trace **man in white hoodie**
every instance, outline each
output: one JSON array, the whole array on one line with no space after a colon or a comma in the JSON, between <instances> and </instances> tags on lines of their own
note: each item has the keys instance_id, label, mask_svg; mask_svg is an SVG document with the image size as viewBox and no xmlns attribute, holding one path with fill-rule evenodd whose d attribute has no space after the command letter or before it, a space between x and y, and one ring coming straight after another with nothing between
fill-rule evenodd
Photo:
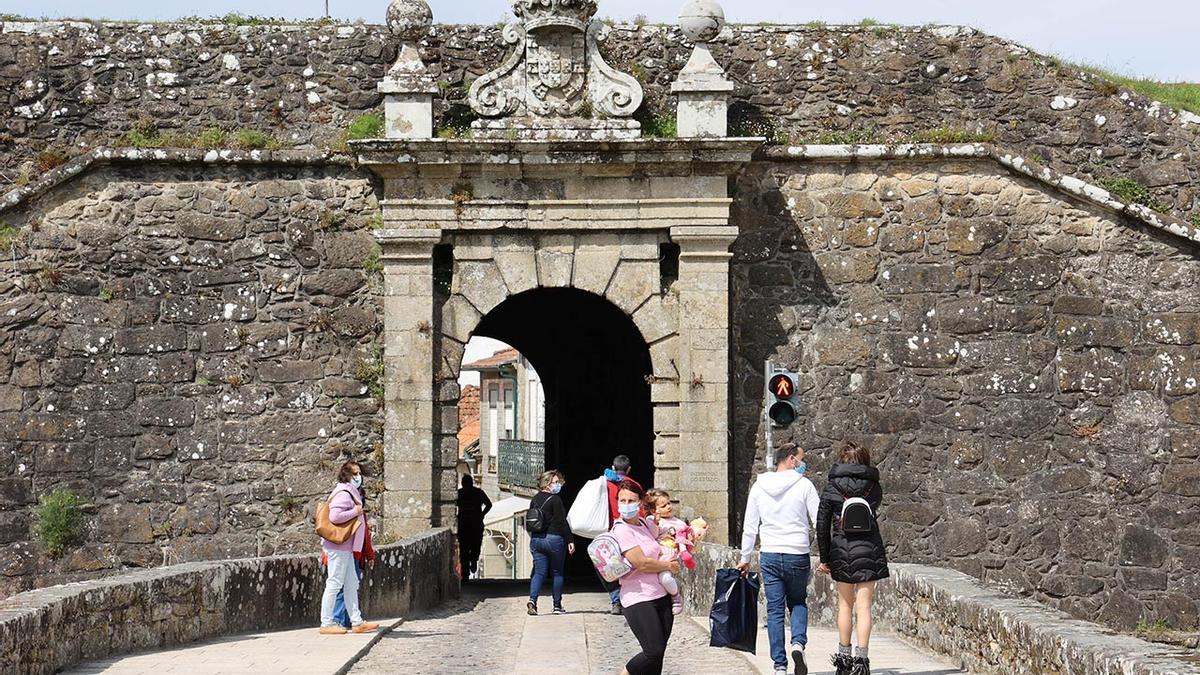
<instances>
[{"instance_id":1,"label":"man in white hoodie","mask_svg":"<svg viewBox=\"0 0 1200 675\"><path fill-rule=\"evenodd\" d=\"M760 568L766 597L768 633L771 654L776 674L787 672L784 625L786 614L790 613L792 655L797 675L807 675L808 671L804 650L807 640L807 587L810 574L810 529L815 525L819 503L819 494L809 479L804 476L803 450L793 443L785 443L774 450L776 471L760 474L750 491L744 518L740 570L746 574L756 538L761 538Z\"/></svg>"}]
</instances>

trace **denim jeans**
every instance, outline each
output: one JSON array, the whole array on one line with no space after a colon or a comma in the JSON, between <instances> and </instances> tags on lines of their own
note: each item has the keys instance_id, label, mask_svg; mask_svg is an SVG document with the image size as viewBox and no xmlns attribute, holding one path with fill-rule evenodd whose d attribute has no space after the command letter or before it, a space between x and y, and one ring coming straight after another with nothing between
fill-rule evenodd
<instances>
[{"instance_id":1,"label":"denim jeans","mask_svg":"<svg viewBox=\"0 0 1200 675\"><path fill-rule=\"evenodd\" d=\"M327 550L328 566L326 583L321 605L321 627L334 626L333 608L338 594L344 592L344 603L352 624L356 626L363 623L358 604L358 579L355 569L355 562L352 551L336 550Z\"/></svg>"},{"instance_id":2,"label":"denim jeans","mask_svg":"<svg viewBox=\"0 0 1200 675\"><path fill-rule=\"evenodd\" d=\"M771 657L776 670L788 668L784 626L786 614L790 612L791 644L807 645L807 631L808 611L806 603L808 582L810 574L810 556L806 554L760 553L760 564L767 609L767 626Z\"/></svg>"},{"instance_id":3,"label":"denim jeans","mask_svg":"<svg viewBox=\"0 0 1200 675\"><path fill-rule=\"evenodd\" d=\"M348 629L352 627L349 615L344 602L344 592L339 592L336 598L333 610L335 624L336 623ZM355 559L355 569L356 575L361 581L362 565L361 560Z\"/></svg>"},{"instance_id":4,"label":"denim jeans","mask_svg":"<svg viewBox=\"0 0 1200 675\"><path fill-rule=\"evenodd\" d=\"M530 600L536 604L544 580L552 574L552 590L554 607L561 607L567 547L563 537L557 534L533 535L530 540L530 548L533 558L533 571L530 582Z\"/></svg>"}]
</instances>

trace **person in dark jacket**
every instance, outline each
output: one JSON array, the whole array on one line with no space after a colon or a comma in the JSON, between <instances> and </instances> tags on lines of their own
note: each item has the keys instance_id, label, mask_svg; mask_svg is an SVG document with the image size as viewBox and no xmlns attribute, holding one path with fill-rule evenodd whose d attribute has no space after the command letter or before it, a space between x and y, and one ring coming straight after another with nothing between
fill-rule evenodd
<instances>
[{"instance_id":1,"label":"person in dark jacket","mask_svg":"<svg viewBox=\"0 0 1200 675\"><path fill-rule=\"evenodd\" d=\"M839 648L832 660L838 675L869 675L868 645L872 626L871 609L875 582L889 576L885 547L876 521L882 499L879 470L872 466L869 451L853 442L844 442L839 449L838 461L831 469L818 509L816 528L821 562L817 572L830 574L837 586L839 603L838 614ZM870 529L866 532L846 532L842 526L843 504L854 498L865 498L870 508ZM852 611L857 614L857 644L851 659Z\"/></svg>"},{"instance_id":2,"label":"person in dark jacket","mask_svg":"<svg viewBox=\"0 0 1200 675\"><path fill-rule=\"evenodd\" d=\"M530 546L534 567L530 582L530 596L527 605L528 614L537 615L537 601L543 583L547 576L552 576L553 614L566 614L562 601L566 556L575 549L571 530L566 517L566 509L559 494L565 482L563 475L557 469L542 473L538 483L540 490L531 500L530 507L539 509L545 518L548 525L544 532L530 534Z\"/></svg>"},{"instance_id":3,"label":"person in dark jacket","mask_svg":"<svg viewBox=\"0 0 1200 675\"><path fill-rule=\"evenodd\" d=\"M461 578L465 582L477 571L484 533L484 518L493 505L482 489L475 487L472 477L468 474L463 474L461 481L461 486L458 491L456 500L458 529L457 534L460 552L461 570Z\"/></svg>"}]
</instances>

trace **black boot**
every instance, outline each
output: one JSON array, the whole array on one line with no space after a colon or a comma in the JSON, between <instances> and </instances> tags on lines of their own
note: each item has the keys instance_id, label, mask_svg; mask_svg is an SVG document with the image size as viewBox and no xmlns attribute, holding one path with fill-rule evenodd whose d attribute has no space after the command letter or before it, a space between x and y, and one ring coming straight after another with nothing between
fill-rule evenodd
<instances>
[{"instance_id":1,"label":"black boot","mask_svg":"<svg viewBox=\"0 0 1200 675\"><path fill-rule=\"evenodd\" d=\"M831 656L831 662L835 669L835 675L850 675L852 665L852 661L850 656L842 653L838 653Z\"/></svg>"},{"instance_id":2,"label":"black boot","mask_svg":"<svg viewBox=\"0 0 1200 675\"><path fill-rule=\"evenodd\" d=\"M849 672L852 675L870 675L870 663L868 657L854 657L852 661L852 666Z\"/></svg>"}]
</instances>

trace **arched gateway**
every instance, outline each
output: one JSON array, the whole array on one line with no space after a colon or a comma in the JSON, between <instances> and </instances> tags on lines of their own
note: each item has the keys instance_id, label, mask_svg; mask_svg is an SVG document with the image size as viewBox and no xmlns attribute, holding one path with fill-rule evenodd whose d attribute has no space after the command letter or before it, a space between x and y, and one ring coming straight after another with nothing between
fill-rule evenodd
<instances>
[{"instance_id":1,"label":"arched gateway","mask_svg":"<svg viewBox=\"0 0 1200 675\"><path fill-rule=\"evenodd\" d=\"M729 509L729 248L738 233L729 223L729 178L745 164L762 140L725 138L725 95L732 89L702 43L675 85L681 99L681 139L644 139L632 118L643 94L636 80L607 66L597 48L602 26L592 20L595 2L516 6L519 20L503 33L515 50L499 69L478 79L470 92L472 105L483 116L470 139L431 139L429 126L431 84L414 49L406 47L383 83L388 139L354 143L361 162L384 179L383 229L378 232L385 274L386 458L386 529L400 535L452 521L455 484L457 377L464 344L476 330L508 340L538 362L540 345L561 355L585 348L596 335L573 335L555 320L570 303L604 300L619 312L598 312L587 330L616 337L631 320L648 352L643 393L604 384L600 396L630 396L604 423L623 425L631 435L627 451L651 460L654 480L711 520L714 540L726 539ZM429 18L404 12L412 3L394 3L389 19L398 36L411 42L420 38ZM716 33L700 31L693 37L708 40ZM571 363L556 361L552 368L571 368ZM638 410L639 394L649 405Z\"/></svg>"}]
</instances>

